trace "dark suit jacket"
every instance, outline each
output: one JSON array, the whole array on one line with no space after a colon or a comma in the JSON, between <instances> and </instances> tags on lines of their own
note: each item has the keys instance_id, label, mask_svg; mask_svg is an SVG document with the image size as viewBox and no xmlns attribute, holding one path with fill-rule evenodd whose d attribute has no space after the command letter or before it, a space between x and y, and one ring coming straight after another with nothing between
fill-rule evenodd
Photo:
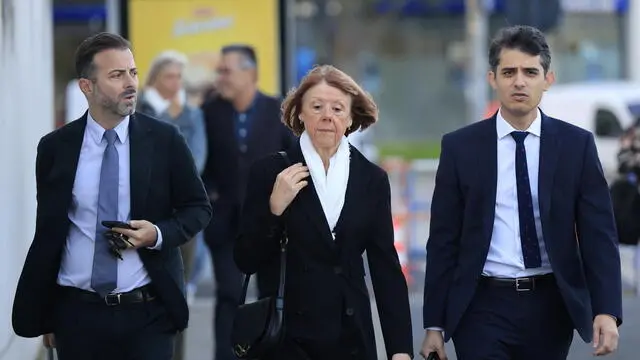
<instances>
[{"instance_id":1,"label":"dark suit jacket","mask_svg":"<svg viewBox=\"0 0 640 360\"><path fill-rule=\"evenodd\" d=\"M353 316L360 331L366 348L366 359L377 359L369 296L366 285L362 254L366 251L380 315L387 353L412 353L412 332L407 287L394 245L394 233L391 216L389 180L385 172L367 160L356 148L351 147L351 161L345 203L335 229L336 237L334 241L312 181L299 193L283 216L278 217L270 213L269 199L277 174L285 168L285 162L280 155L274 154L255 163L251 170L241 222L240 234L235 244L234 257L241 271L250 274L278 264L280 235L286 225L288 235L285 305L285 326L288 337L323 342L339 337L343 315ZM304 162L300 146L298 142L287 151L292 163ZM277 287L274 283L269 291L274 295Z\"/></svg>"},{"instance_id":2,"label":"dark suit jacket","mask_svg":"<svg viewBox=\"0 0 640 360\"><path fill-rule=\"evenodd\" d=\"M178 246L188 241L208 223L211 215L211 208L187 146L175 127L141 114L135 114L130 117L129 132L130 136L131 198L131 218L149 221L157 225L163 236L162 250L137 249L142 261L177 330L185 329L188 321L188 309L183 293L184 285L183 264ZM36 162L37 206L35 235L27 255L14 299L12 319L15 332L20 336L33 337L52 332L52 317L57 298L57 279L64 247L70 224L67 213L72 199L72 191L87 118L86 113L83 117L44 136L39 142Z\"/></svg>"},{"instance_id":3,"label":"dark suit jacket","mask_svg":"<svg viewBox=\"0 0 640 360\"><path fill-rule=\"evenodd\" d=\"M598 314L611 314L622 322L621 287L621 272L616 230L609 193L592 134L585 130L542 114L542 122L538 187L543 239L558 286L575 327L586 342L592 339L592 318ZM430 233L427 245L427 265L424 300L424 327L444 327L447 339L451 336L472 299L488 253L494 220L497 179L497 141L496 120L495 116L471 125L444 136L432 203Z\"/></svg>"},{"instance_id":4,"label":"dark suit jacket","mask_svg":"<svg viewBox=\"0 0 640 360\"><path fill-rule=\"evenodd\" d=\"M217 194L213 202L215 216L214 221L224 223L231 227L231 239L235 233L240 207L246 186L249 167L254 161L268 154L287 149L295 140L292 132L281 123L280 100L258 92L248 132L248 149L246 155L242 157L239 149L235 127L235 110L230 102L216 96L205 102L202 107L205 118L208 142L208 157L202 177L208 192Z\"/></svg>"}]
</instances>

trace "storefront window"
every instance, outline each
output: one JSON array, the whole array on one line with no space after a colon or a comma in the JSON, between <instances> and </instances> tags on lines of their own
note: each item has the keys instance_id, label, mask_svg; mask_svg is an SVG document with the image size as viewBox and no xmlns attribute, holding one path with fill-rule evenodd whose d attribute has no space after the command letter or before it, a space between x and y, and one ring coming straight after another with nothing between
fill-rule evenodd
<instances>
[{"instance_id":1,"label":"storefront window","mask_svg":"<svg viewBox=\"0 0 640 360\"><path fill-rule=\"evenodd\" d=\"M76 48L82 40L91 35L106 30L106 12L104 0L53 0L54 29L54 40L55 112L56 125L59 126L65 123L67 118L67 103L67 87L71 81L75 79L74 57ZM73 114L79 113L72 110Z\"/></svg>"}]
</instances>

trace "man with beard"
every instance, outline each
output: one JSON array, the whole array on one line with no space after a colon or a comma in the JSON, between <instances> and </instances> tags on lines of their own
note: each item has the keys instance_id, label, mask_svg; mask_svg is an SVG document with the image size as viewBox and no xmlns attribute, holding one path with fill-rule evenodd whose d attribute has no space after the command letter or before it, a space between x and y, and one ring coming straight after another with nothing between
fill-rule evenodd
<instances>
[{"instance_id":1,"label":"man with beard","mask_svg":"<svg viewBox=\"0 0 640 360\"><path fill-rule=\"evenodd\" d=\"M56 347L60 360L140 359L167 360L172 359L175 334L187 327L188 309L184 295L183 267L179 248L207 225L211 215L211 208L188 147L176 128L141 114L134 114L138 84L137 71L129 42L118 35L101 33L84 40L76 52L76 67L80 88L87 98L89 109L82 117L43 137L39 142L36 161L37 207L35 234L17 288L13 310L13 327L18 336L33 337L44 335L45 345ZM126 224L108 225L105 221L118 221Z\"/></svg>"}]
</instances>

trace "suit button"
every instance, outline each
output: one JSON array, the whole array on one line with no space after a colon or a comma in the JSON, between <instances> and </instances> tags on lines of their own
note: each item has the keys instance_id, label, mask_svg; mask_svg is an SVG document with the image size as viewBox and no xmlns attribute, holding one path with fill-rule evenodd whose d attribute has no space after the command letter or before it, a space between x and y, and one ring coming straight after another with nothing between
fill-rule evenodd
<instances>
[{"instance_id":1,"label":"suit button","mask_svg":"<svg viewBox=\"0 0 640 360\"><path fill-rule=\"evenodd\" d=\"M353 308L347 308L345 312L346 315L349 316L353 316L354 312Z\"/></svg>"},{"instance_id":2,"label":"suit button","mask_svg":"<svg viewBox=\"0 0 640 360\"><path fill-rule=\"evenodd\" d=\"M334 273L337 275L339 275L343 273L342 267L340 266L335 266L334 269Z\"/></svg>"}]
</instances>

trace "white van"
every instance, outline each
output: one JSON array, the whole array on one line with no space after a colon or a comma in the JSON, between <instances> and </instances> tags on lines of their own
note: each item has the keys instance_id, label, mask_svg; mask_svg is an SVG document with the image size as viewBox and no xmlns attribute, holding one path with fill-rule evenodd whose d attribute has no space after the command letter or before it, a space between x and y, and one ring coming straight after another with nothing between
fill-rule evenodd
<instances>
[{"instance_id":1,"label":"white van","mask_svg":"<svg viewBox=\"0 0 640 360\"><path fill-rule=\"evenodd\" d=\"M640 117L640 83L624 81L613 81L609 82L586 82L554 85L543 96L540 107L545 114L568 122L590 131L594 134L596 144L603 167L609 177L615 175L617 168L617 154L620 144L620 137L625 130L639 121Z\"/></svg>"}]
</instances>

